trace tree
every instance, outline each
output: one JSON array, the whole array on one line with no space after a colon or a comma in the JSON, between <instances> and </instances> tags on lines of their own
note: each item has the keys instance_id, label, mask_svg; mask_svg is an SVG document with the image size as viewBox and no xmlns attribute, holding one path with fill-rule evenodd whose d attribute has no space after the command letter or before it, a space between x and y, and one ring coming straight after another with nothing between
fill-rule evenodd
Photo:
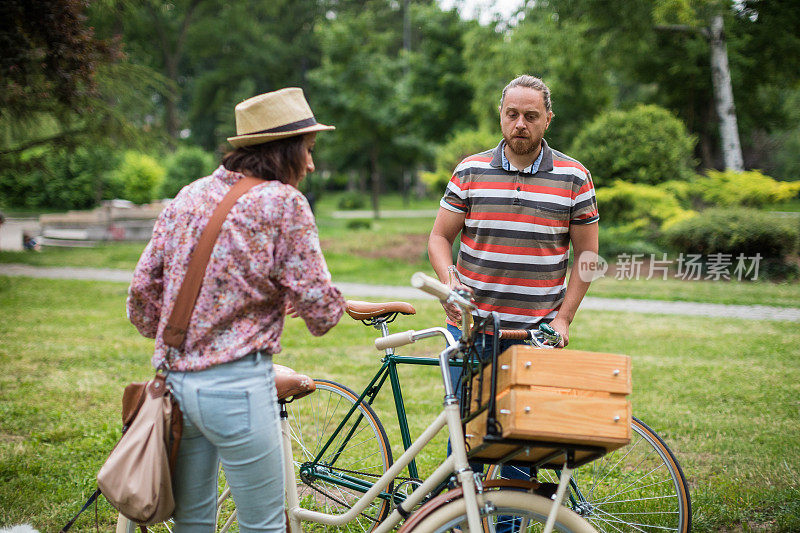
<instances>
[{"instance_id":1,"label":"tree","mask_svg":"<svg viewBox=\"0 0 800 533\"><path fill-rule=\"evenodd\" d=\"M0 188L9 194L0 194L2 201L32 207L88 207L111 193L104 175L113 163L112 150L122 143L129 145L143 144L142 124L130 110L147 110L148 99L141 96L161 83L158 76L126 61L118 40L98 38L87 20L85 2L77 0L47 0L34 3L10 0L0 4L0 41L4 49L0 63Z\"/></svg>"},{"instance_id":2,"label":"tree","mask_svg":"<svg viewBox=\"0 0 800 533\"><path fill-rule=\"evenodd\" d=\"M410 9L408 29L404 40L403 23L405 15L401 6L385 0L374 0L354 9L340 9L317 27L316 33L320 49L320 65L309 73L311 101L320 116L330 119L337 128L321 146L331 157L324 158L340 169L354 169L368 173L371 182L373 211L378 212L379 196L388 179L399 182L399 176L433 157L433 145L441 142L454 128L471 127L472 116L464 111L469 105L471 90L465 79L465 67L462 57L464 23L452 12L443 12L434 2L426 1L405 4Z\"/></svg>"},{"instance_id":3,"label":"tree","mask_svg":"<svg viewBox=\"0 0 800 533\"><path fill-rule=\"evenodd\" d=\"M624 17L619 14L620 4L611 0L551 0L549 4L559 18L585 22L605 59L603 64L612 72L620 92L620 103L641 102L655 103L676 111L699 140L699 155L705 168L726 164L720 156L723 138L716 109L711 54L712 48L721 51L719 36L715 47L708 40L715 17L722 16L732 92L738 99L746 95L748 104L736 110L735 116L744 147L754 146L767 136L758 133L785 126L785 114L777 103L776 89L797 84L800 44L795 29L800 20L800 3L784 0L773 2L760 1L736 2L728 0L696 0L672 1L628 0L624 5ZM722 105L721 116L731 115L731 105ZM751 158L750 165L759 163ZM719 18L715 27L719 31Z\"/></svg>"},{"instance_id":4,"label":"tree","mask_svg":"<svg viewBox=\"0 0 800 533\"><path fill-rule=\"evenodd\" d=\"M4 51L0 62L0 121L3 125L3 143L0 154L13 155L32 147L54 143L68 144L100 130L97 124L80 118L92 112L98 102L97 74L102 65L119 57L115 44L96 39L84 16L84 3L78 0L47 0L32 3L22 0L8 0L0 4L0 44Z\"/></svg>"},{"instance_id":5,"label":"tree","mask_svg":"<svg viewBox=\"0 0 800 533\"><path fill-rule=\"evenodd\" d=\"M395 35L383 31L387 14L370 9L357 13L342 13L317 30L321 51L321 65L308 75L313 84L313 102L319 102L337 128L332 137L331 143L340 158L340 164L368 169L372 188L372 205L377 217L382 186L384 161L399 141L400 123L397 105L399 90L397 80L402 79L403 67L397 56Z\"/></svg>"},{"instance_id":6,"label":"tree","mask_svg":"<svg viewBox=\"0 0 800 533\"><path fill-rule=\"evenodd\" d=\"M692 5L684 3L670 9L661 9L663 18L670 19L675 17L697 21L693 24L656 24L656 29L660 31L674 31L690 33L699 32L709 43L711 75L715 107L719 121L719 128L724 164L725 168L736 171L744 171L744 165L733 93L725 32L724 11L727 6L715 0L695 0Z\"/></svg>"},{"instance_id":7,"label":"tree","mask_svg":"<svg viewBox=\"0 0 800 533\"><path fill-rule=\"evenodd\" d=\"M494 26L473 27L466 39L467 45L465 53L469 60L467 77L474 87L473 111L478 115L482 128L498 131L499 119L498 108L501 91L509 81L521 74L530 74L542 78L551 89L555 117L547 134L548 142L565 151L574 138L595 115L610 105L614 95L607 69L601 68L604 64L601 46L587 34L589 27L586 23L559 19L549 7L537 3L525 10L525 17L517 26L499 30Z\"/></svg>"},{"instance_id":8,"label":"tree","mask_svg":"<svg viewBox=\"0 0 800 533\"><path fill-rule=\"evenodd\" d=\"M239 102L254 95L288 86L304 86L305 73L316 65L317 47L314 43L314 24L322 17L324 4L321 0L286 0L225 2L221 0L178 0L168 3L157 1L108 0L95 6L92 19L103 35L119 35L132 61L160 73L169 83L151 95L158 108L152 126L165 131L171 147L177 146L177 140L186 137L211 150L234 131L233 107Z\"/></svg>"}]
</instances>

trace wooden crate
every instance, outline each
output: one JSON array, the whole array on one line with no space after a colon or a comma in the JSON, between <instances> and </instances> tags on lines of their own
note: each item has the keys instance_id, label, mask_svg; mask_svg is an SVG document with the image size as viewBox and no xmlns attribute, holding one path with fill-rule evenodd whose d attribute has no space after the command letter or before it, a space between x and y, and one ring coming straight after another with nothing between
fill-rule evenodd
<instances>
[{"instance_id":1,"label":"wooden crate","mask_svg":"<svg viewBox=\"0 0 800 533\"><path fill-rule=\"evenodd\" d=\"M559 447L544 445L550 443L592 447L596 449L575 450L576 463L597 454L597 449L609 451L620 447L630 442L631 406L626 397L631 391L631 369L630 358L622 355L586 352L574 350L556 350L538 349L522 345L510 348L498 357L497 417L502 429L501 438L538 442L534 447L485 441L487 412L467 423L466 431L467 443L471 450L470 459L497 460L518 452L515 461L536 463L554 453ZM483 401L488 400L490 368L486 368L483 394ZM550 460L547 464L563 463L563 457Z\"/></svg>"}]
</instances>

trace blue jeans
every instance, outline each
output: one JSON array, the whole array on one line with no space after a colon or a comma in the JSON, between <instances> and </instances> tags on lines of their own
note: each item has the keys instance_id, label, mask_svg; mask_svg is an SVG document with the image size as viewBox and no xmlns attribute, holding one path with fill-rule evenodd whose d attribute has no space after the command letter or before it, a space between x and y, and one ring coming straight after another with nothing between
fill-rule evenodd
<instances>
[{"instance_id":1,"label":"blue jeans","mask_svg":"<svg viewBox=\"0 0 800 533\"><path fill-rule=\"evenodd\" d=\"M273 366L271 356L257 352L235 361L194 372L170 372L167 381L178 401L183 414L183 433L173 479L176 506L174 516L175 532L204 533L215 531L218 467L221 462L237 508L239 527L241 532L283 532L285 528L283 464L281 436Z\"/></svg>"}]
</instances>

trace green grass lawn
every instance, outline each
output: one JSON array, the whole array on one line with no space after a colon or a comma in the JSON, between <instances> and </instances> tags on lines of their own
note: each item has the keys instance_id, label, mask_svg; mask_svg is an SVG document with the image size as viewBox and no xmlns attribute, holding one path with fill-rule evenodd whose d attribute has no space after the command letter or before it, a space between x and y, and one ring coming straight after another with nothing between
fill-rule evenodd
<instances>
[{"instance_id":1,"label":"green grass lawn","mask_svg":"<svg viewBox=\"0 0 800 533\"><path fill-rule=\"evenodd\" d=\"M796 324L700 318L671 317L604 312L580 312L571 327L571 348L630 354L634 365L634 413L656 429L676 452L692 487L694 531L747 530L800 531L800 364L800 331ZM95 487L94 475L119 436L119 405L122 388L128 381L146 379L152 374L148 361L153 342L140 337L124 316L125 284L0 278L0 365L0 527L29 521L43 531L56 531L73 515ZM363 387L376 369L381 354L372 347L376 331L346 317L326 337L311 337L300 320L289 320L283 339L284 350L275 360L317 377L328 377L354 388ZM431 368L404 369L401 375L415 434L428 423L440 403L438 371ZM414 302L419 314L398 319L392 331L440 324L442 314L437 302ZM397 430L392 429L392 412L385 398L376 405L395 448L399 450ZM404 354L431 355L441 348L441 340L430 339L402 349ZM99 503L101 530L111 530L115 513L106 502ZM440 443L422 458L425 468L435 463L442 447ZM76 531L89 531L94 528L91 510L77 525ZM606 327L609 323L621 325L614 331Z\"/></svg>"}]
</instances>

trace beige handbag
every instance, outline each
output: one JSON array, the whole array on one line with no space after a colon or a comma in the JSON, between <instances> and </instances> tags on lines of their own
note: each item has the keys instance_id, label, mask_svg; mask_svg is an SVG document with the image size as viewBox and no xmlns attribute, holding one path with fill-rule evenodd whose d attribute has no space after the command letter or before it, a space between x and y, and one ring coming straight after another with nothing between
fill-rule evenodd
<instances>
[{"instance_id":1,"label":"beige handbag","mask_svg":"<svg viewBox=\"0 0 800 533\"><path fill-rule=\"evenodd\" d=\"M165 382L165 374L159 372L153 380L144 384L134 383L126 387L123 403L124 434L98 473L98 487L109 502L124 515L137 524L148 525L162 522L170 518L174 509L171 473L179 446L182 415ZM136 401L130 412L126 413L126 407L130 408L131 400Z\"/></svg>"}]
</instances>

